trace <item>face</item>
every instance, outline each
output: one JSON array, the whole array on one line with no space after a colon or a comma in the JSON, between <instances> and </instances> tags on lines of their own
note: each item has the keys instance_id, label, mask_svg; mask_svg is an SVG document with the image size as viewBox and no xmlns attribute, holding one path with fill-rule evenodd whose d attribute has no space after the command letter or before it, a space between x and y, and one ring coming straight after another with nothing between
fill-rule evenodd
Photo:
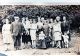
<instances>
[{"instance_id":1,"label":"face","mask_svg":"<svg viewBox=\"0 0 80 56\"><path fill-rule=\"evenodd\" d=\"M30 23L32 23L32 19L30 19Z\"/></svg>"},{"instance_id":2,"label":"face","mask_svg":"<svg viewBox=\"0 0 80 56\"><path fill-rule=\"evenodd\" d=\"M43 31L41 31L41 34L43 34Z\"/></svg>"},{"instance_id":3,"label":"face","mask_svg":"<svg viewBox=\"0 0 80 56\"><path fill-rule=\"evenodd\" d=\"M44 21L44 18L41 18L41 21Z\"/></svg>"},{"instance_id":4,"label":"face","mask_svg":"<svg viewBox=\"0 0 80 56\"><path fill-rule=\"evenodd\" d=\"M28 17L26 17L26 20L28 20Z\"/></svg>"},{"instance_id":5,"label":"face","mask_svg":"<svg viewBox=\"0 0 80 56\"><path fill-rule=\"evenodd\" d=\"M33 23L36 23L35 19L33 19Z\"/></svg>"},{"instance_id":6,"label":"face","mask_svg":"<svg viewBox=\"0 0 80 56\"><path fill-rule=\"evenodd\" d=\"M26 33L27 34L28 34L27 30Z\"/></svg>"},{"instance_id":7,"label":"face","mask_svg":"<svg viewBox=\"0 0 80 56\"><path fill-rule=\"evenodd\" d=\"M60 21L60 17L58 15L56 18L57 21Z\"/></svg>"},{"instance_id":8,"label":"face","mask_svg":"<svg viewBox=\"0 0 80 56\"><path fill-rule=\"evenodd\" d=\"M6 24L9 24L9 20L7 18L6 20Z\"/></svg>"},{"instance_id":9,"label":"face","mask_svg":"<svg viewBox=\"0 0 80 56\"><path fill-rule=\"evenodd\" d=\"M49 20L47 20L46 23L49 23Z\"/></svg>"},{"instance_id":10,"label":"face","mask_svg":"<svg viewBox=\"0 0 80 56\"><path fill-rule=\"evenodd\" d=\"M67 35L67 33L64 33L64 35Z\"/></svg>"},{"instance_id":11,"label":"face","mask_svg":"<svg viewBox=\"0 0 80 56\"><path fill-rule=\"evenodd\" d=\"M44 24L47 24L47 20L44 20Z\"/></svg>"},{"instance_id":12,"label":"face","mask_svg":"<svg viewBox=\"0 0 80 56\"><path fill-rule=\"evenodd\" d=\"M19 17L15 17L15 21L18 22L19 21Z\"/></svg>"},{"instance_id":13,"label":"face","mask_svg":"<svg viewBox=\"0 0 80 56\"><path fill-rule=\"evenodd\" d=\"M25 21L25 18L22 18L22 21Z\"/></svg>"},{"instance_id":14,"label":"face","mask_svg":"<svg viewBox=\"0 0 80 56\"><path fill-rule=\"evenodd\" d=\"M40 17L38 17L38 22L40 22Z\"/></svg>"},{"instance_id":15,"label":"face","mask_svg":"<svg viewBox=\"0 0 80 56\"><path fill-rule=\"evenodd\" d=\"M50 19L50 22L53 23L53 19Z\"/></svg>"},{"instance_id":16,"label":"face","mask_svg":"<svg viewBox=\"0 0 80 56\"><path fill-rule=\"evenodd\" d=\"M64 21L66 21L66 17L64 15L63 20Z\"/></svg>"}]
</instances>

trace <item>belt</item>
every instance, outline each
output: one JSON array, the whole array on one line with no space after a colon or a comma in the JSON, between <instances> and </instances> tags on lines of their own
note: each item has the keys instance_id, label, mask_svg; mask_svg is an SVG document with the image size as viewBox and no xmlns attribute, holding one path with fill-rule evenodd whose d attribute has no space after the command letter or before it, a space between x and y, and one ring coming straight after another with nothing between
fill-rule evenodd
<instances>
[{"instance_id":1,"label":"belt","mask_svg":"<svg viewBox=\"0 0 80 56\"><path fill-rule=\"evenodd\" d=\"M32 30L38 30L36 29L29 29Z\"/></svg>"},{"instance_id":2,"label":"belt","mask_svg":"<svg viewBox=\"0 0 80 56\"><path fill-rule=\"evenodd\" d=\"M55 32L59 32L62 33L59 31L54 31L55 34Z\"/></svg>"}]
</instances>

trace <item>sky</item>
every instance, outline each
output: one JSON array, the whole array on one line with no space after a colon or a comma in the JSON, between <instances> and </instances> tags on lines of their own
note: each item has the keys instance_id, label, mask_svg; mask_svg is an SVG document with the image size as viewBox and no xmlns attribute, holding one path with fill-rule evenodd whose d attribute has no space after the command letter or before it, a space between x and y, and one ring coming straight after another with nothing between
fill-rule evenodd
<instances>
[{"instance_id":1,"label":"sky","mask_svg":"<svg viewBox=\"0 0 80 56\"><path fill-rule=\"evenodd\" d=\"M80 0L0 0L0 5L9 5L7 4L14 5L21 5L19 4L25 5L23 4L29 5L27 4L32 5L57 5L55 4L63 5L61 4L66 5L72 5L70 4L74 5L72 4L76 5L80 5Z\"/></svg>"}]
</instances>

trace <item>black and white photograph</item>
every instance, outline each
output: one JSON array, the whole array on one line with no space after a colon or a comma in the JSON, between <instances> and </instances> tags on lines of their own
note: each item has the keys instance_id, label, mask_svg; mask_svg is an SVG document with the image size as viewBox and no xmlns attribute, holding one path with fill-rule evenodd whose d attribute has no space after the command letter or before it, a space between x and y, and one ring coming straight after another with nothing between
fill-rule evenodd
<instances>
[{"instance_id":1,"label":"black and white photograph","mask_svg":"<svg viewBox=\"0 0 80 56\"><path fill-rule=\"evenodd\" d=\"M40 4L39 2L37 3L30 4L25 2L21 4L22 3L16 4L12 4L6 5L5 1L1 1L5 3L2 5L0 5L0 56L19 56L36 55L80 55L80 5L70 5L63 3L64 4L63 6L60 2L58 6L58 3L51 4L49 3Z\"/></svg>"}]
</instances>

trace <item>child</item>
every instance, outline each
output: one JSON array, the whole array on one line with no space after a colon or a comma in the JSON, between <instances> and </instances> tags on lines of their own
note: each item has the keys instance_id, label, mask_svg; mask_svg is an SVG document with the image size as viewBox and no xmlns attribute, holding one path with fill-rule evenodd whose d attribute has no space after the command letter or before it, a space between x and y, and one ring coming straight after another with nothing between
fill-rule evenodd
<instances>
[{"instance_id":1,"label":"child","mask_svg":"<svg viewBox=\"0 0 80 56\"><path fill-rule=\"evenodd\" d=\"M28 32L24 31L23 35L22 36L22 42L24 46L23 45L24 50L26 48L30 48L31 44L31 37Z\"/></svg>"},{"instance_id":2,"label":"child","mask_svg":"<svg viewBox=\"0 0 80 56\"><path fill-rule=\"evenodd\" d=\"M45 49L46 48L45 39L45 35L42 30L39 35L40 47L40 48L44 48Z\"/></svg>"},{"instance_id":3,"label":"child","mask_svg":"<svg viewBox=\"0 0 80 56\"><path fill-rule=\"evenodd\" d=\"M27 42L26 31L24 31L22 37L22 48L25 49L26 47Z\"/></svg>"},{"instance_id":4,"label":"child","mask_svg":"<svg viewBox=\"0 0 80 56\"><path fill-rule=\"evenodd\" d=\"M66 32L65 34L64 32L64 36L63 34L62 36L64 40L64 47L67 48L69 47L69 40L68 42L69 37Z\"/></svg>"},{"instance_id":5,"label":"child","mask_svg":"<svg viewBox=\"0 0 80 56\"><path fill-rule=\"evenodd\" d=\"M28 32L26 32L27 42L27 48L31 48L31 46L32 42L31 37Z\"/></svg>"}]
</instances>

